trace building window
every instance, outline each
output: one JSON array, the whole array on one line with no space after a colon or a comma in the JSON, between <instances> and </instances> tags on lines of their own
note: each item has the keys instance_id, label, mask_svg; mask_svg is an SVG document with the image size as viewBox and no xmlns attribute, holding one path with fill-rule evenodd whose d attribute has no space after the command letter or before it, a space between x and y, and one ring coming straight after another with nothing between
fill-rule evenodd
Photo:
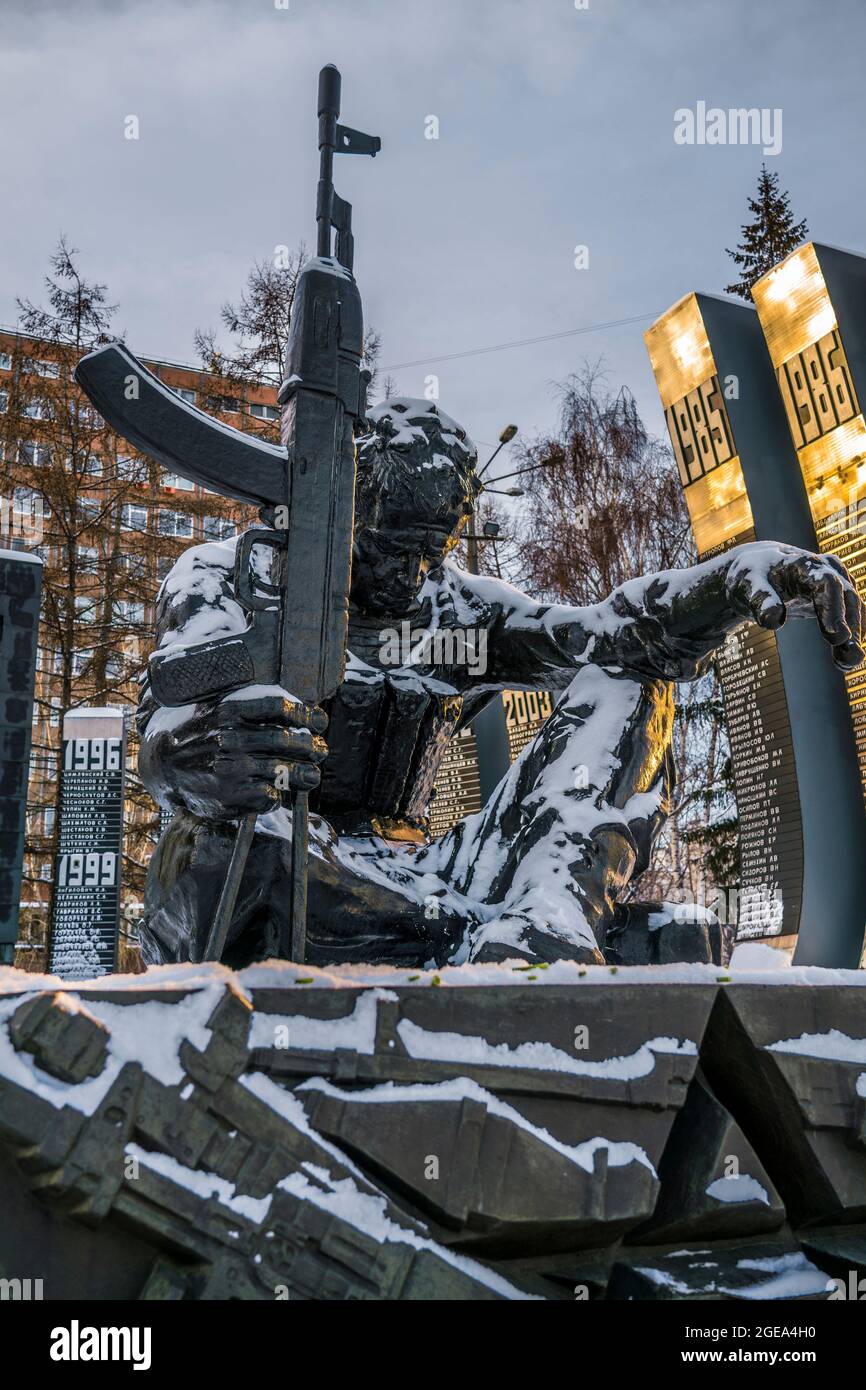
<instances>
[{"instance_id":1,"label":"building window","mask_svg":"<svg viewBox=\"0 0 866 1390\"><path fill-rule=\"evenodd\" d=\"M96 619L96 599L85 596L76 596L74 600L74 606L76 615L79 621L83 623L93 623Z\"/></svg>"},{"instance_id":2,"label":"building window","mask_svg":"<svg viewBox=\"0 0 866 1390\"><path fill-rule=\"evenodd\" d=\"M98 568L99 558L99 553L97 549L91 546L80 545L76 547L76 553L79 569L84 572L91 573L96 572Z\"/></svg>"},{"instance_id":3,"label":"building window","mask_svg":"<svg viewBox=\"0 0 866 1390\"><path fill-rule=\"evenodd\" d=\"M12 533L32 545L42 541L46 516L50 516L50 509L39 492L23 487L14 487L12 495L11 517L8 513L8 504L4 503L2 509L4 529L11 528Z\"/></svg>"},{"instance_id":4,"label":"building window","mask_svg":"<svg viewBox=\"0 0 866 1390\"><path fill-rule=\"evenodd\" d=\"M73 677L80 676L89 662L93 659L94 649L81 649L73 652L72 657L72 673Z\"/></svg>"},{"instance_id":5,"label":"building window","mask_svg":"<svg viewBox=\"0 0 866 1390\"><path fill-rule=\"evenodd\" d=\"M57 649L38 648L37 670L49 674L62 674L62 651Z\"/></svg>"},{"instance_id":6,"label":"building window","mask_svg":"<svg viewBox=\"0 0 866 1390\"><path fill-rule=\"evenodd\" d=\"M53 362L41 360L32 360L27 364L28 370L41 377L55 379L60 376L60 368L58 364Z\"/></svg>"},{"instance_id":7,"label":"building window","mask_svg":"<svg viewBox=\"0 0 866 1390\"><path fill-rule=\"evenodd\" d=\"M132 504L125 504L122 509L121 525L124 530L144 532L147 530L148 516L147 508Z\"/></svg>"},{"instance_id":8,"label":"building window","mask_svg":"<svg viewBox=\"0 0 866 1390\"><path fill-rule=\"evenodd\" d=\"M58 768L58 756L55 751L39 748L32 752L30 762L30 770L31 776L52 780L56 779Z\"/></svg>"},{"instance_id":9,"label":"building window","mask_svg":"<svg viewBox=\"0 0 866 1390\"><path fill-rule=\"evenodd\" d=\"M0 413L5 414L8 410L8 392L4 391L0 391Z\"/></svg>"},{"instance_id":10,"label":"building window","mask_svg":"<svg viewBox=\"0 0 866 1390\"><path fill-rule=\"evenodd\" d=\"M6 352L0 351L0 369L10 371L12 363L10 354Z\"/></svg>"},{"instance_id":11,"label":"building window","mask_svg":"<svg viewBox=\"0 0 866 1390\"><path fill-rule=\"evenodd\" d=\"M118 479L137 483L146 483L148 478L147 464L141 460L129 457L118 457L116 464L116 471Z\"/></svg>"},{"instance_id":12,"label":"building window","mask_svg":"<svg viewBox=\"0 0 866 1390\"><path fill-rule=\"evenodd\" d=\"M22 362L22 370L26 373L44 378L58 378L60 374L60 368L57 363L33 358L25 358Z\"/></svg>"},{"instance_id":13,"label":"building window","mask_svg":"<svg viewBox=\"0 0 866 1390\"><path fill-rule=\"evenodd\" d=\"M280 417L280 412L278 408L270 405L258 403L251 403L249 406L249 413L257 418L272 421L277 421Z\"/></svg>"},{"instance_id":14,"label":"building window","mask_svg":"<svg viewBox=\"0 0 866 1390\"><path fill-rule=\"evenodd\" d=\"M179 398L192 405L196 404L196 395L195 391L182 387L169 387Z\"/></svg>"},{"instance_id":15,"label":"building window","mask_svg":"<svg viewBox=\"0 0 866 1390\"><path fill-rule=\"evenodd\" d=\"M88 454L83 461L82 476L93 477L101 477L103 472L103 467L102 460L98 455Z\"/></svg>"},{"instance_id":16,"label":"building window","mask_svg":"<svg viewBox=\"0 0 866 1390\"><path fill-rule=\"evenodd\" d=\"M173 568L175 562L173 557L167 556L161 556L157 558L157 578L160 583L166 578Z\"/></svg>"},{"instance_id":17,"label":"building window","mask_svg":"<svg viewBox=\"0 0 866 1390\"><path fill-rule=\"evenodd\" d=\"M127 572L131 577L138 578L144 577L146 573L146 557L142 555L131 553L126 553L118 557L120 568Z\"/></svg>"},{"instance_id":18,"label":"building window","mask_svg":"<svg viewBox=\"0 0 866 1390\"><path fill-rule=\"evenodd\" d=\"M19 464L31 467L44 467L50 463L50 453L47 445L31 440L19 441L17 451L17 460Z\"/></svg>"},{"instance_id":19,"label":"building window","mask_svg":"<svg viewBox=\"0 0 866 1390\"><path fill-rule=\"evenodd\" d=\"M193 518L189 515L166 510L160 510L158 518L158 526L159 534L179 538L191 538L193 534Z\"/></svg>"},{"instance_id":20,"label":"building window","mask_svg":"<svg viewBox=\"0 0 866 1390\"><path fill-rule=\"evenodd\" d=\"M172 489L186 491L194 491L196 485L189 480L172 473L164 472L162 479L162 486L167 489Z\"/></svg>"},{"instance_id":21,"label":"building window","mask_svg":"<svg viewBox=\"0 0 866 1390\"><path fill-rule=\"evenodd\" d=\"M143 602L132 600L115 600L113 620L114 625L126 625L145 624L145 606Z\"/></svg>"},{"instance_id":22,"label":"building window","mask_svg":"<svg viewBox=\"0 0 866 1390\"><path fill-rule=\"evenodd\" d=\"M236 536L237 528L234 522L220 517L206 516L203 519L203 532L205 540L212 541L220 541Z\"/></svg>"}]
</instances>

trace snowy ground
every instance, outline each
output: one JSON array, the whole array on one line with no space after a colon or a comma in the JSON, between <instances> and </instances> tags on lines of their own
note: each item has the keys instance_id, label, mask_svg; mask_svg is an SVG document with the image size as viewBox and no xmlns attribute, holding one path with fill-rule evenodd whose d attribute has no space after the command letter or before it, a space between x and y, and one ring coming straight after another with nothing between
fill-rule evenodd
<instances>
[{"instance_id":1,"label":"snowy ground","mask_svg":"<svg viewBox=\"0 0 866 1390\"><path fill-rule=\"evenodd\" d=\"M454 966L432 971L358 965L318 968L275 959L234 972L219 963L185 964L154 967L142 974L102 976L91 980L61 980L58 976L34 974L9 967L0 968L0 994L63 988L75 991L104 988L137 990L144 987L193 989L231 978L238 989L277 988L441 987L556 985L714 985L720 982L737 984L866 987L866 971L791 966L787 953L755 942L736 947L729 967L695 964L632 967L584 966L565 961L546 966L528 966L524 963Z\"/></svg>"}]
</instances>

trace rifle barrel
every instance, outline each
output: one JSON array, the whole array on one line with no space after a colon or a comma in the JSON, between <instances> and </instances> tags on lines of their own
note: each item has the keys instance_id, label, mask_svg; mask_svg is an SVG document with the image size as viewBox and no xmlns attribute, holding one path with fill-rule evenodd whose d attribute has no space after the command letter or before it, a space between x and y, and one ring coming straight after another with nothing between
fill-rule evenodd
<instances>
[{"instance_id":1,"label":"rifle barrel","mask_svg":"<svg viewBox=\"0 0 866 1390\"><path fill-rule=\"evenodd\" d=\"M327 65L320 71L318 91L318 142L320 154L320 172L317 202L317 256L330 256L333 200L333 158L336 146L337 121L340 113L341 91L341 75L334 65Z\"/></svg>"}]
</instances>

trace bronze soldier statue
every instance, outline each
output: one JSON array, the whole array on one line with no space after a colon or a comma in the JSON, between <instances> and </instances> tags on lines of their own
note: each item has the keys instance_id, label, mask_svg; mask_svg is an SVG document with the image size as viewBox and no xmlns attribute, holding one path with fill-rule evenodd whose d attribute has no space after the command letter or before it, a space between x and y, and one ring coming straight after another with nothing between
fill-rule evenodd
<instances>
[{"instance_id":1,"label":"bronze soldier statue","mask_svg":"<svg viewBox=\"0 0 866 1390\"><path fill-rule=\"evenodd\" d=\"M345 678L323 708L310 708L277 686L254 685L177 708L159 708L145 683L140 706L141 776L160 804L177 812L149 867L142 945L148 963L201 958L223 882L239 817L259 813L223 957L235 967L276 953L285 936L291 843L290 787L309 789L311 814L307 957L311 963L378 962L411 966L510 959L585 962L719 959L719 932L711 913L676 914L668 904L622 904L628 886L642 873L672 802L673 682L699 678L726 637L747 620L774 630L790 615L815 617L839 667L849 669L861 662L861 601L840 562L769 541L745 544L692 568L630 580L601 604L582 608L537 603L502 580L469 575L449 558L477 497L476 450L463 429L430 402L394 398L371 410L360 438ZM425 814L446 741L506 687L561 691L551 716L479 813L431 843ZM234 597L235 541L195 546L178 559L157 601L159 647L173 651L245 630L248 616Z\"/></svg>"}]
</instances>

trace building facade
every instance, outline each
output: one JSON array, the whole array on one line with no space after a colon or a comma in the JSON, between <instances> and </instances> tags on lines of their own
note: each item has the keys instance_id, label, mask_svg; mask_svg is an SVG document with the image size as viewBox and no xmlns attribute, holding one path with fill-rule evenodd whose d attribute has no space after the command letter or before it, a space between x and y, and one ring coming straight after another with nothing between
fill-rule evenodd
<instances>
[{"instance_id":1,"label":"building facade","mask_svg":"<svg viewBox=\"0 0 866 1390\"><path fill-rule=\"evenodd\" d=\"M127 765L120 966L125 963L124 931L134 943L134 922L140 913L146 865L159 831L159 814L137 777L134 716L140 672L153 645L156 595L160 584L180 553L193 543L226 539L254 519L252 511L166 472L133 450L101 421L71 379L77 355L64 345L39 341L0 330L0 432L4 544L11 548L38 552L44 563L44 585L33 722L24 873L17 959L24 968L44 968L47 962L62 769L59 758L63 717L69 710L90 706L117 706L127 711ZM243 396L228 394L220 375L157 359L145 359L148 367L183 398L236 427L273 438L280 427L274 392L266 387L244 386Z\"/></svg>"}]
</instances>

